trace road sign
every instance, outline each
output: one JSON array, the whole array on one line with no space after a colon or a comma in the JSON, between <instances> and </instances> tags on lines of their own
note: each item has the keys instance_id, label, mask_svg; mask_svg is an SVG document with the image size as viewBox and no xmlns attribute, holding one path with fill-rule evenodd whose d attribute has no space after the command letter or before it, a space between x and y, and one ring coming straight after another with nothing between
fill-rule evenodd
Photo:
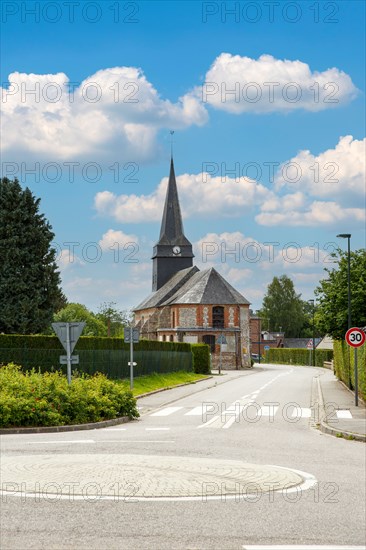
<instances>
[{"instance_id":1,"label":"road sign","mask_svg":"<svg viewBox=\"0 0 366 550\"><path fill-rule=\"evenodd\" d=\"M313 341L312 339L308 341L307 346L308 349L313 349Z\"/></svg>"},{"instance_id":2,"label":"road sign","mask_svg":"<svg viewBox=\"0 0 366 550\"><path fill-rule=\"evenodd\" d=\"M357 348L363 345L365 341L366 337L364 332L360 329L356 327L352 327L346 332L345 339L348 345L353 346L351 347Z\"/></svg>"},{"instance_id":3,"label":"road sign","mask_svg":"<svg viewBox=\"0 0 366 550\"><path fill-rule=\"evenodd\" d=\"M126 343L130 343L131 341L131 331L132 333L132 342L134 343L138 343L139 341L139 330L138 328L126 327L124 330L124 342Z\"/></svg>"},{"instance_id":4,"label":"road sign","mask_svg":"<svg viewBox=\"0 0 366 550\"><path fill-rule=\"evenodd\" d=\"M137 366L137 363L136 362L132 362L132 366ZM128 362L128 365L131 366L131 362Z\"/></svg>"},{"instance_id":5,"label":"road sign","mask_svg":"<svg viewBox=\"0 0 366 550\"><path fill-rule=\"evenodd\" d=\"M270 346L268 345L264 345L264 350L266 351L270 350Z\"/></svg>"},{"instance_id":6,"label":"road sign","mask_svg":"<svg viewBox=\"0 0 366 550\"><path fill-rule=\"evenodd\" d=\"M69 358L71 359L71 364L79 364L79 355L73 355ZM68 361L66 360L68 359L67 355L61 355L59 358L60 364L67 364Z\"/></svg>"},{"instance_id":7,"label":"road sign","mask_svg":"<svg viewBox=\"0 0 366 550\"><path fill-rule=\"evenodd\" d=\"M65 350L67 352L67 330L69 330L70 338L70 355L74 349L77 342L85 326L86 322L75 322L71 323L59 322L57 323L52 323L52 326Z\"/></svg>"}]
</instances>

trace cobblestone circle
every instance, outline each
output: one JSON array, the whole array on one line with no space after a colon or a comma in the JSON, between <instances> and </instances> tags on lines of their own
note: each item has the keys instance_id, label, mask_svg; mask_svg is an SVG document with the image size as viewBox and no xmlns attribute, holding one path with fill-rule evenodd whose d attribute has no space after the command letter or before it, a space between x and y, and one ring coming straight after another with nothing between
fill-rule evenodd
<instances>
[{"instance_id":1,"label":"cobblestone circle","mask_svg":"<svg viewBox=\"0 0 366 550\"><path fill-rule=\"evenodd\" d=\"M304 482L303 477L295 471L275 466L251 464L236 460L213 459L151 455L113 454L58 454L56 455L4 456L1 460L1 487L3 491L50 495L80 495L89 499L96 497L141 497L145 498L172 497L198 497L215 495L252 494L261 492L277 491L300 485Z\"/></svg>"}]
</instances>

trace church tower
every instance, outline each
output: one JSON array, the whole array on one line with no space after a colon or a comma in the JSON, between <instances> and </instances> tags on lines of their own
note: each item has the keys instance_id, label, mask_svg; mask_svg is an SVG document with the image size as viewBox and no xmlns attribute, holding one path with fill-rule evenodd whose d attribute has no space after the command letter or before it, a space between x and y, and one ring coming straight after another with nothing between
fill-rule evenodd
<instances>
[{"instance_id":1,"label":"church tower","mask_svg":"<svg viewBox=\"0 0 366 550\"><path fill-rule=\"evenodd\" d=\"M193 256L192 245L189 240L185 237L183 227L174 168L173 158L171 157L170 172L159 240L153 250L153 273L152 290L156 291L162 287L176 272L193 266Z\"/></svg>"}]
</instances>

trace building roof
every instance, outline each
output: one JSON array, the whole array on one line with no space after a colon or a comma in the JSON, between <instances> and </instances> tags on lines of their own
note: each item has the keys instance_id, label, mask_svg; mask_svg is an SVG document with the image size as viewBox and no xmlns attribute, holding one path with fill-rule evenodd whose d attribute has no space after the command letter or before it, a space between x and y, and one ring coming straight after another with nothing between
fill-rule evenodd
<instances>
[{"instance_id":1,"label":"building roof","mask_svg":"<svg viewBox=\"0 0 366 550\"><path fill-rule=\"evenodd\" d=\"M284 341L284 347L287 348L295 348L302 349L307 348L307 345L310 340L312 343L312 338L306 337L308 338L285 338ZM315 338L315 348L321 339L319 338Z\"/></svg>"},{"instance_id":2,"label":"building roof","mask_svg":"<svg viewBox=\"0 0 366 550\"><path fill-rule=\"evenodd\" d=\"M157 291L153 293L135 309L135 311L150 308L178 304L188 304L249 305L249 301L233 287L213 268L201 271L196 267L192 267L178 272L162 287Z\"/></svg>"},{"instance_id":3,"label":"building roof","mask_svg":"<svg viewBox=\"0 0 366 550\"><path fill-rule=\"evenodd\" d=\"M191 244L184 234L183 225L179 201L175 173L173 159L171 159L169 179L168 184L166 197L163 214L159 240L157 244L164 245L189 245Z\"/></svg>"}]
</instances>

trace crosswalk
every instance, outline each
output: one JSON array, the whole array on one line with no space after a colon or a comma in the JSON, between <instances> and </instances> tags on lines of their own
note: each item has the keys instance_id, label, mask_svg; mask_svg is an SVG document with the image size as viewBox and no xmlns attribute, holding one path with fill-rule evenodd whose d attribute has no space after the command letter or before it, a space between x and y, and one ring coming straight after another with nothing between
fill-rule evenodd
<instances>
[{"instance_id":1,"label":"crosswalk","mask_svg":"<svg viewBox=\"0 0 366 550\"><path fill-rule=\"evenodd\" d=\"M201 422L196 429L213 428L219 428L228 429L235 423L245 420L252 423L265 419L270 422L274 422L276 418L294 423L303 419L308 420L316 420L318 411L308 407L301 407L297 405L285 405L281 407L279 403L273 404L269 403L260 405L255 402L253 397L248 401L238 400L227 406L225 403L203 403L188 410L182 406L173 406L165 407L146 416L153 417L169 417L178 414L189 417L198 417ZM337 419L352 419L352 413L348 410L336 410L334 413L334 422Z\"/></svg>"}]
</instances>

